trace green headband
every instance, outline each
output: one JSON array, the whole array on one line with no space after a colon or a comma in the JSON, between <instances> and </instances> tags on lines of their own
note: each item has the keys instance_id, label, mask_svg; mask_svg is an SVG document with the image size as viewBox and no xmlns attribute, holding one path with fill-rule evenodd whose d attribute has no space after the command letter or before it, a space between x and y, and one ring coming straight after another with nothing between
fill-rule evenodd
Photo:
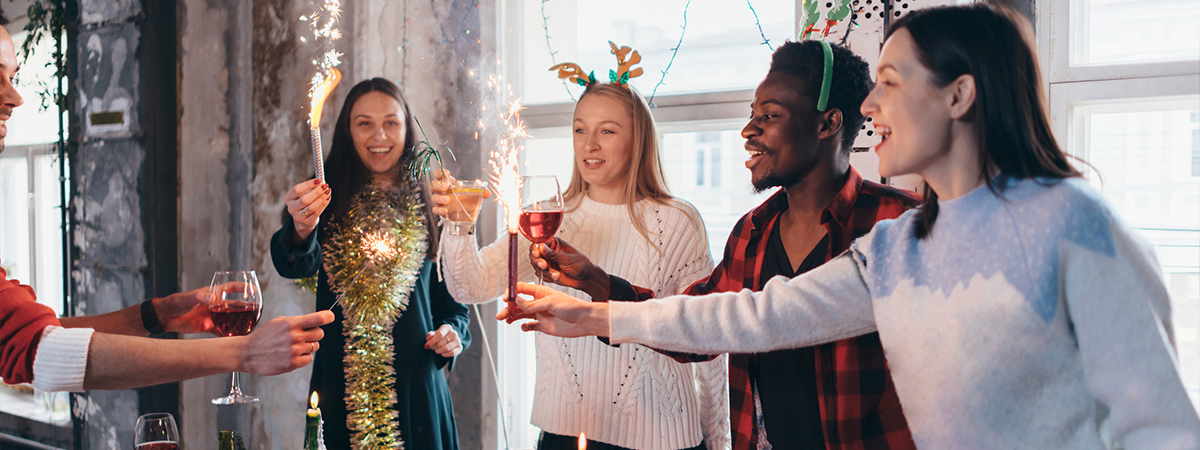
<instances>
[{"instance_id":1,"label":"green headband","mask_svg":"<svg viewBox=\"0 0 1200 450\"><path fill-rule=\"evenodd\" d=\"M828 99L830 91L831 81L833 69L833 53L830 44L823 40L818 40L822 47L824 55L824 66L823 77L817 107L818 111L824 112L827 108Z\"/></svg>"}]
</instances>

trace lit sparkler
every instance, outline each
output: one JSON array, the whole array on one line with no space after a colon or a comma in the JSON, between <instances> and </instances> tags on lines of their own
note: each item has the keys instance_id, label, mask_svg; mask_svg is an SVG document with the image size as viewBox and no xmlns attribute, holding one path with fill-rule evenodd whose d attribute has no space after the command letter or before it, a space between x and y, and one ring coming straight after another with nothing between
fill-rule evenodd
<instances>
[{"instance_id":1,"label":"lit sparkler","mask_svg":"<svg viewBox=\"0 0 1200 450\"><path fill-rule=\"evenodd\" d=\"M500 115L505 127L505 131L500 140L498 149L491 152L492 180L497 194L497 198L504 212L509 238L509 277L507 301L512 302L516 300L516 290L518 227L521 210L520 199L521 183L519 169L519 154L525 147L517 143L517 139L526 139L531 137L526 131L524 122L520 118L519 113L523 108L517 99L511 102L505 112Z\"/></svg>"},{"instance_id":2,"label":"lit sparkler","mask_svg":"<svg viewBox=\"0 0 1200 450\"><path fill-rule=\"evenodd\" d=\"M331 310L340 303L342 299L363 273L370 268L375 266L376 261L383 262L391 258L397 257L398 249L391 245L391 236L385 231L381 231L376 233L368 233L362 236L361 250L366 257L367 261L329 308Z\"/></svg>"},{"instance_id":3,"label":"lit sparkler","mask_svg":"<svg viewBox=\"0 0 1200 450\"><path fill-rule=\"evenodd\" d=\"M320 121L324 103L341 79L341 74L335 67L340 64L341 53L332 48L332 42L341 37L341 31L336 27L341 13L339 0L325 0L321 8L308 16L302 16L300 20L309 21L314 33L314 38L325 50L321 58L312 60L317 70L311 82L309 97L311 99L310 120L311 147L317 178L324 181L323 160L320 131Z\"/></svg>"}]
</instances>

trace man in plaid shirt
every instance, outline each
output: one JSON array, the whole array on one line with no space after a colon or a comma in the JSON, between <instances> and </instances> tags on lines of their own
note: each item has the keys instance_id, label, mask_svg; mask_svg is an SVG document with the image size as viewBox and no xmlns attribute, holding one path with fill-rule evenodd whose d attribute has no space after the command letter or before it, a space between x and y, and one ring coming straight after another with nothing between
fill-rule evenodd
<instances>
[{"instance_id":1,"label":"man in plaid shirt","mask_svg":"<svg viewBox=\"0 0 1200 450\"><path fill-rule=\"evenodd\" d=\"M853 240L867 233L877 221L895 218L920 202L916 194L864 180L849 164L849 152L864 119L858 109L871 87L868 64L845 48L834 46L833 77L825 112L816 107L823 75L823 50L817 41L784 44L774 53L769 74L756 90L750 121L742 131L755 190L782 187L776 194L741 218L732 230L722 260L710 276L688 287L687 296L762 288L772 276L794 277L820 265L846 250ZM877 333L811 347L758 354L733 354L729 360L730 404L733 449L915 449L897 397ZM640 301L653 297L653 292L609 275L557 238L550 248L538 245L532 250L535 269L548 266L547 275L560 284L581 289L598 301ZM703 361L713 355L670 354L680 361Z\"/></svg>"}]
</instances>

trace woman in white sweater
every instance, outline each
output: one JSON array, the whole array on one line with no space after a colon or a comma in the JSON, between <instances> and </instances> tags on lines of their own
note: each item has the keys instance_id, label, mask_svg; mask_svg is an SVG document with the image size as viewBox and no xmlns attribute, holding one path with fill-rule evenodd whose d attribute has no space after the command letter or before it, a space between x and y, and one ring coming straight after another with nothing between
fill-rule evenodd
<instances>
[{"instance_id":1,"label":"woman in white sweater","mask_svg":"<svg viewBox=\"0 0 1200 450\"><path fill-rule=\"evenodd\" d=\"M583 303L535 286L521 285L521 290L541 298L521 305L538 320L522 327L568 336L595 334L669 350L698 353L721 351L757 352L806 346L878 331L915 444L921 449L1200 449L1200 422L1176 370L1169 298L1152 250L1124 225L1074 169L1051 135L1030 27L1022 15L1006 8L978 4L913 11L893 24L879 60L877 85L861 106L885 140L878 146L881 176L920 173L928 185L924 204L893 221L881 221L839 258L792 280L775 277L760 293L740 292L691 298L675 297L641 303Z\"/></svg>"},{"instance_id":2,"label":"woman in white sweater","mask_svg":"<svg viewBox=\"0 0 1200 450\"><path fill-rule=\"evenodd\" d=\"M627 84L591 84L579 99L574 114L574 170L564 197L568 207L557 235L592 257L594 263L641 286L653 287L659 295L675 295L713 269L702 219L692 205L668 195L660 165L655 125L645 100ZM726 358L699 364L682 364L640 345L609 346L593 338L559 338L536 336L537 376L531 423L543 430L538 449L576 448L576 437L586 432L590 449L619 448L648 450L725 449L729 442ZM488 303L504 293L506 287L508 239L500 239L480 250L473 236L454 236L444 231L442 267L450 293L461 303ZM527 250L530 242L520 238L519 280L536 281ZM434 213L445 214L449 196L433 195ZM445 194L445 184L435 180L434 192ZM581 291L566 290L573 295L587 297Z\"/></svg>"}]
</instances>

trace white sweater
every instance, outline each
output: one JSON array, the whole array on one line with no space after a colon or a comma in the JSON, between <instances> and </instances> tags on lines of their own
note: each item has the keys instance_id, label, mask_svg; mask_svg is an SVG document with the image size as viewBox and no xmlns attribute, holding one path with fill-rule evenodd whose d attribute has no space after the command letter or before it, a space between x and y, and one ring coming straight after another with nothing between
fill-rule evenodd
<instances>
[{"instance_id":1,"label":"white sweater","mask_svg":"<svg viewBox=\"0 0 1200 450\"><path fill-rule=\"evenodd\" d=\"M589 439L632 449L651 450L678 450L700 445L702 437L710 450L729 447L727 358L697 364L681 364L644 346L629 344L613 347L592 338L565 339L539 334L535 338L537 353L536 390L531 423L544 431L573 437L585 431ZM682 292L693 282L711 273L713 267L702 220L693 206L677 199L668 206L645 200L637 204L654 246L640 235L631 221L625 205L602 204L585 197L577 209L567 213L557 234L606 271L638 285L654 289L657 295L670 295ZM443 247L443 270L450 293L461 303L479 303L494 300L507 288L508 238L503 237L480 251L471 236L452 236L444 232L441 238ZM518 252L520 281L537 281L528 258L529 241L521 237ZM577 297L588 299L584 292L558 287Z\"/></svg>"},{"instance_id":2,"label":"white sweater","mask_svg":"<svg viewBox=\"0 0 1200 450\"><path fill-rule=\"evenodd\" d=\"M1132 234L1081 179L1058 181L1010 180L1002 199L983 186L960 198L939 202L939 215L928 240L913 238L914 211L878 224L839 258L794 279L773 278L761 293L741 292L695 297L674 297L642 303L613 303L609 313L612 342L641 342L670 350L700 353L718 351L757 352L808 346L878 330L916 447L924 449L1200 449L1200 422L1176 371L1168 295L1151 249Z\"/></svg>"}]
</instances>

